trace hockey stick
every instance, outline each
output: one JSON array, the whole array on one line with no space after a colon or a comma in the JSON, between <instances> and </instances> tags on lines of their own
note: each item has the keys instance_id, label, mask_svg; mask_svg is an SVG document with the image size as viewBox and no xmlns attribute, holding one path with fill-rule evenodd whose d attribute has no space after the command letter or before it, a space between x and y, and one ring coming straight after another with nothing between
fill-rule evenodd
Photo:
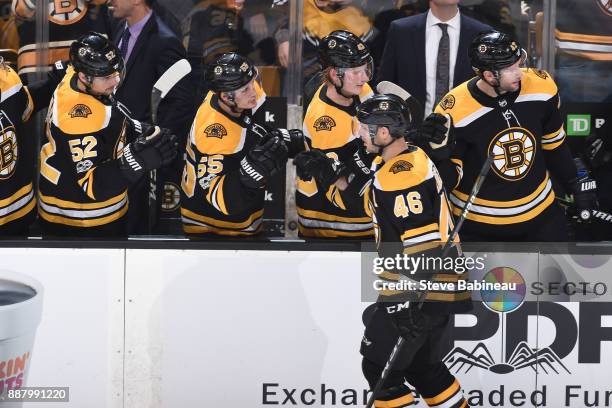
<instances>
[{"instance_id":1,"label":"hockey stick","mask_svg":"<svg viewBox=\"0 0 612 408\"><path fill-rule=\"evenodd\" d=\"M189 62L185 59L181 59L176 62L164 72L160 78L155 83L151 92L151 116L153 125L157 125L158 121L157 115L159 106L162 100L175 85L188 74L191 72L191 67ZM155 169L150 171L149 178L148 211L148 232L152 233L156 222L158 206L157 189L157 172Z\"/></svg>"},{"instance_id":2,"label":"hockey stick","mask_svg":"<svg viewBox=\"0 0 612 408\"><path fill-rule=\"evenodd\" d=\"M442 252L442 259L446 256L452 247L452 243L460 230L479 191L485 179L489 172L494 156L492 152L485 161L475 181L474 185L462 212L445 245ZM400 335L381 374L369 399L366 408L372 407L376 397L396 360L405 342L404 338ZM418 300L418 306L420 310L429 290L422 292Z\"/></svg>"},{"instance_id":3,"label":"hockey stick","mask_svg":"<svg viewBox=\"0 0 612 408\"><path fill-rule=\"evenodd\" d=\"M413 118L413 122L418 125L423 121L424 108L422 104L408 92L404 89L398 85L392 82L388 81L382 81L376 85L376 91L381 94L392 94L397 96L404 100L407 103Z\"/></svg>"}]
</instances>

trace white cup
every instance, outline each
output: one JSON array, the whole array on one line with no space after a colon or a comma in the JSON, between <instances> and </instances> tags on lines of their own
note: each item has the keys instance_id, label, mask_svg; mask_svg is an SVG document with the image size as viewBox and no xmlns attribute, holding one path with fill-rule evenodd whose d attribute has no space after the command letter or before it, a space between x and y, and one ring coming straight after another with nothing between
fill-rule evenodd
<instances>
[{"instance_id":1,"label":"white cup","mask_svg":"<svg viewBox=\"0 0 612 408\"><path fill-rule=\"evenodd\" d=\"M43 288L40 282L27 275L5 270L0 270L0 398L5 398L9 390L21 388L25 386L33 348L36 330L40 322L42 311ZM21 407L20 403L11 403L0 400L1 407Z\"/></svg>"}]
</instances>

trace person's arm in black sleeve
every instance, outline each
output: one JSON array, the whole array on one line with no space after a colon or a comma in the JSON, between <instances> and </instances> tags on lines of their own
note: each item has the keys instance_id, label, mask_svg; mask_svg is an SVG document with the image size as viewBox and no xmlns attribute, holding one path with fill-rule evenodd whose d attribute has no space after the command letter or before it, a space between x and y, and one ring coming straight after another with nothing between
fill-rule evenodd
<instances>
[{"instance_id":1,"label":"person's arm in black sleeve","mask_svg":"<svg viewBox=\"0 0 612 408\"><path fill-rule=\"evenodd\" d=\"M573 160L572 155L567 142L559 109L560 100L558 93L547 103L548 107L548 111L543 124L543 133L541 145L548 168L555 177L567 188L572 180L577 177L577 170Z\"/></svg>"},{"instance_id":2,"label":"person's arm in black sleeve","mask_svg":"<svg viewBox=\"0 0 612 408\"><path fill-rule=\"evenodd\" d=\"M284 167L287 159L287 149L282 140L276 137L265 137L260 140L246 155L241 161L239 168L227 172L222 170L209 180L203 181L204 198L219 211L226 215L240 212L252 206L252 200L258 196L258 192L265 188L269 179ZM207 162L210 164L210 157Z\"/></svg>"},{"instance_id":3,"label":"person's arm in black sleeve","mask_svg":"<svg viewBox=\"0 0 612 408\"><path fill-rule=\"evenodd\" d=\"M65 75L67 67L65 62L61 61L54 62L54 64L46 79L31 83L27 87L32 99L33 105L33 112L36 112L48 107L53 94L55 90Z\"/></svg>"},{"instance_id":4,"label":"person's arm in black sleeve","mask_svg":"<svg viewBox=\"0 0 612 408\"><path fill-rule=\"evenodd\" d=\"M131 143L125 146L120 157L103 162L88 170L83 176L78 179L78 184L89 197L94 200L99 200L117 195L130 186L136 183L144 175L151 170L159 168L171 162L176 155L177 151L176 137L167 129L161 129L157 127L150 127L147 131Z\"/></svg>"}]
</instances>

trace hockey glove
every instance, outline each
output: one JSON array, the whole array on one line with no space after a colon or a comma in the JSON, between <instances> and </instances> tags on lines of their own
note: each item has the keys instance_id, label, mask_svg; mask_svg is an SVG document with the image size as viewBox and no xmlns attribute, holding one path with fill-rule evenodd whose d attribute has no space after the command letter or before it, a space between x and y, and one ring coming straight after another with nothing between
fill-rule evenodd
<instances>
[{"instance_id":1,"label":"hockey glove","mask_svg":"<svg viewBox=\"0 0 612 408\"><path fill-rule=\"evenodd\" d=\"M285 129L279 128L277 129L273 129L268 133L283 140L288 149L288 157L293 158L298 154L306 150L306 146L303 133L300 129Z\"/></svg>"},{"instance_id":2,"label":"hockey glove","mask_svg":"<svg viewBox=\"0 0 612 408\"><path fill-rule=\"evenodd\" d=\"M48 77L53 83L58 84L62 81L66 73L68 66L66 61L57 60L52 66L51 70L48 74Z\"/></svg>"},{"instance_id":3,"label":"hockey glove","mask_svg":"<svg viewBox=\"0 0 612 408\"><path fill-rule=\"evenodd\" d=\"M167 129L162 129L155 126L148 128L146 132L137 138L136 140L124 147L123 154L120 158L119 167L124 177L132 184L137 181L148 171L159 168L168 164L176 157L178 144L176 137Z\"/></svg>"},{"instance_id":4,"label":"hockey glove","mask_svg":"<svg viewBox=\"0 0 612 408\"><path fill-rule=\"evenodd\" d=\"M424 120L419 130L419 135L416 137L419 142L417 142L429 155L434 161L444 160L449 158L455 142L452 127L452 121L450 117L437 113L432 113Z\"/></svg>"},{"instance_id":5,"label":"hockey glove","mask_svg":"<svg viewBox=\"0 0 612 408\"><path fill-rule=\"evenodd\" d=\"M294 160L298 177L303 180L309 180L314 177L318 185L323 189L327 189L330 185L334 183L342 176L348 174L346 167L338 161L328 156L322 150L314 149L297 154Z\"/></svg>"},{"instance_id":6,"label":"hockey glove","mask_svg":"<svg viewBox=\"0 0 612 408\"><path fill-rule=\"evenodd\" d=\"M598 206L597 199L597 190L596 181L587 175L575 179L570 182L573 192L576 211L580 221L585 222L590 222L591 215L593 210L597 210Z\"/></svg>"},{"instance_id":7,"label":"hockey glove","mask_svg":"<svg viewBox=\"0 0 612 408\"><path fill-rule=\"evenodd\" d=\"M277 137L263 138L257 145L250 150L240 163L240 180L246 187L254 189L264 188L269 178L280 170L285 165L287 158L287 148L281 139Z\"/></svg>"},{"instance_id":8,"label":"hockey glove","mask_svg":"<svg viewBox=\"0 0 612 408\"><path fill-rule=\"evenodd\" d=\"M606 165L612 162L612 151L609 150L609 146L606 146L606 142L601 138L595 135L586 138L586 147L583 151L583 155L592 169L597 169Z\"/></svg>"}]
</instances>

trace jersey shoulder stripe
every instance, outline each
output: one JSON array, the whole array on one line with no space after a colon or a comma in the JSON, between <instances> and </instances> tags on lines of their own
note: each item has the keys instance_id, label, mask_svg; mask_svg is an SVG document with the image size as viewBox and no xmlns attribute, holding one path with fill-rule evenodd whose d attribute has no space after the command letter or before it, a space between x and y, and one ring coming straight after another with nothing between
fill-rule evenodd
<instances>
[{"instance_id":1,"label":"jersey shoulder stripe","mask_svg":"<svg viewBox=\"0 0 612 408\"><path fill-rule=\"evenodd\" d=\"M477 118L493 110L480 104L471 94L468 88L469 81L466 81L449 92L440 102L435 109L435 113L446 114L451 116L455 127L461 127L470 123Z\"/></svg>"},{"instance_id":2,"label":"jersey shoulder stripe","mask_svg":"<svg viewBox=\"0 0 612 408\"><path fill-rule=\"evenodd\" d=\"M23 85L20 78L14 70L7 66L5 72L0 72L0 88L1 92L0 97L0 102L4 102L14 95L18 93L23 87Z\"/></svg>"},{"instance_id":3,"label":"jersey shoulder stripe","mask_svg":"<svg viewBox=\"0 0 612 408\"><path fill-rule=\"evenodd\" d=\"M534 69L523 69L524 75L521 81L521 91L515 102L534 101L547 101L554 97L558 91L557 86L552 78L546 71Z\"/></svg>"}]
</instances>

